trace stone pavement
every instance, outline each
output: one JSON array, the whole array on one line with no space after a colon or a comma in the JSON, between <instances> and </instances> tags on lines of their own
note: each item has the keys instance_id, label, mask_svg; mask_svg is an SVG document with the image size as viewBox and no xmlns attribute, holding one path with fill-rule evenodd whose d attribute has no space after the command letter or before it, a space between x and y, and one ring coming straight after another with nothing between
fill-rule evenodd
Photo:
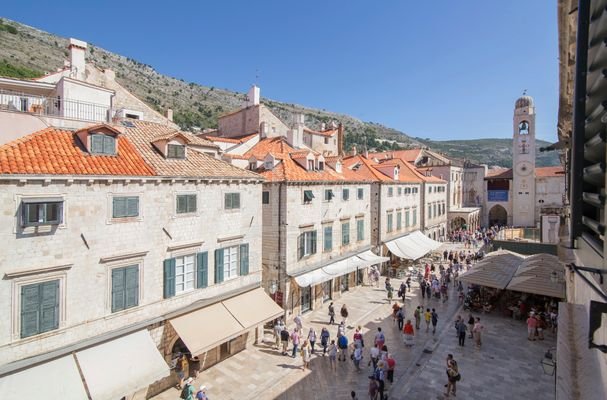
<instances>
[{"instance_id":1,"label":"stone pavement","mask_svg":"<svg viewBox=\"0 0 607 400\"><path fill-rule=\"evenodd\" d=\"M463 378L458 384L457 399L472 399L533 398L537 400L553 398L554 377L544 375L540 361L547 348L554 347L554 335L549 333L544 342L529 342L526 338L526 327L524 323L493 314L479 315L486 328L482 350L475 350L472 340L467 340L465 348L458 347L454 329L455 314L463 313L453 288L448 302L418 297L417 282L406 299L406 318L411 318L417 304L436 309L440 317L436 334L426 333L423 327L415 336L415 345L409 349L404 347L400 333L391 318L391 309L385 296L382 277L379 287L358 287L346 293L335 304L337 312L345 302L350 312L348 335L350 341L355 326L362 325L366 345L362 371L357 373L351 361L338 362L336 372L330 371L328 357L313 355L309 371L303 371L301 357L292 358L281 354L272 347L273 340L269 332L264 343L253 346L202 372L195 382L197 386L203 383L208 387L208 396L214 400L247 399L350 399L350 391L355 390L360 400L367 398L368 375L372 372L366 363L369 359L368 350L379 325L385 333L387 346L397 362L394 384L386 386L390 399L441 399L446 379L444 363L447 354L452 352L458 363ZM313 325L318 335L328 321L327 303L321 308L303 315L304 334ZM160 400L180 398L177 389L169 389L155 398ZM336 334L337 326L328 327L333 339ZM393 280L394 287L398 287L401 281Z\"/></svg>"}]
</instances>

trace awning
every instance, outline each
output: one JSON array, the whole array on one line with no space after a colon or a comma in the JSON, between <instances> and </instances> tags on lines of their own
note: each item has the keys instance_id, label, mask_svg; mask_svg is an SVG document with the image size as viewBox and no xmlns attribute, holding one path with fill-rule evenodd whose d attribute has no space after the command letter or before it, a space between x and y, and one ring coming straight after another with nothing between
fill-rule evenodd
<instances>
[{"instance_id":1,"label":"awning","mask_svg":"<svg viewBox=\"0 0 607 400\"><path fill-rule=\"evenodd\" d=\"M331 280L334 276L325 272L320 268L317 269L298 276L294 278L296 282L299 287L305 287L312 286Z\"/></svg>"},{"instance_id":2,"label":"awning","mask_svg":"<svg viewBox=\"0 0 607 400\"><path fill-rule=\"evenodd\" d=\"M258 288L227 300L223 301L223 303L227 309L239 322L243 326L248 329L283 315L284 310L269 297L262 288Z\"/></svg>"},{"instance_id":3,"label":"awning","mask_svg":"<svg viewBox=\"0 0 607 400\"><path fill-rule=\"evenodd\" d=\"M157 349L147 330L142 330L135 333L83 350L76 353L81 370L93 400L103 400L118 399L126 395L132 394L158 380L169 375L171 370ZM38 396L48 397L44 386L40 386L37 379L32 381L38 390ZM55 381L54 385L63 385L64 377Z\"/></svg>"},{"instance_id":4,"label":"awning","mask_svg":"<svg viewBox=\"0 0 607 400\"><path fill-rule=\"evenodd\" d=\"M356 256L353 256L348 258L328 265L321 268L325 271L325 272L336 277L336 276L340 276L357 270L357 268L362 267L364 263L361 259Z\"/></svg>"},{"instance_id":5,"label":"awning","mask_svg":"<svg viewBox=\"0 0 607 400\"><path fill-rule=\"evenodd\" d=\"M389 261L389 257L383 257L376 255L370 250L367 251L362 253L361 253L356 256L357 257L361 259L363 263L364 268L365 267Z\"/></svg>"},{"instance_id":6,"label":"awning","mask_svg":"<svg viewBox=\"0 0 607 400\"><path fill-rule=\"evenodd\" d=\"M17 400L43 398L69 400L79 400L86 399L87 395L73 356L69 355L49 362L32 367L4 377L0 378L0 392L2 400Z\"/></svg>"},{"instance_id":7,"label":"awning","mask_svg":"<svg viewBox=\"0 0 607 400\"><path fill-rule=\"evenodd\" d=\"M468 271L458 276L458 279L466 282L492 288L505 289L511 280L518 267L525 257L521 255L505 250L498 250L498 251L490 253L482 260L475 265Z\"/></svg>"},{"instance_id":8,"label":"awning","mask_svg":"<svg viewBox=\"0 0 607 400\"><path fill-rule=\"evenodd\" d=\"M405 259L416 260L422 257L428 253L437 249L441 246L441 243L429 238L420 231L418 230L407 235L385 243L391 253L392 253L398 257Z\"/></svg>"},{"instance_id":9,"label":"awning","mask_svg":"<svg viewBox=\"0 0 607 400\"><path fill-rule=\"evenodd\" d=\"M564 266L561 264L556 256L542 253L533 255L526 258L521 262L507 288L509 290L548 296L563 299L566 297L564 283L554 282L551 278L551 273L556 272L561 277L564 273Z\"/></svg>"},{"instance_id":10,"label":"awning","mask_svg":"<svg viewBox=\"0 0 607 400\"><path fill-rule=\"evenodd\" d=\"M222 303L216 303L193 312L174 318L170 322L174 329L193 355L198 355L230 339L239 335L245 328L231 315Z\"/></svg>"}]
</instances>

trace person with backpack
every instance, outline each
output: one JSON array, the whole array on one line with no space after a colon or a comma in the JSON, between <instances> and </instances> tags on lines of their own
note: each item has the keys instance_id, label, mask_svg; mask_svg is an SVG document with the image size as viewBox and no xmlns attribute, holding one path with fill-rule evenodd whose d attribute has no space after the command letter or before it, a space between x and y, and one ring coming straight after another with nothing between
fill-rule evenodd
<instances>
[{"instance_id":1,"label":"person with backpack","mask_svg":"<svg viewBox=\"0 0 607 400\"><path fill-rule=\"evenodd\" d=\"M446 361L446 365L447 367L446 371L448 382L445 386L447 389L445 395L447 398L451 394L456 397L456 383L461 379L461 375L459 374L457 362L454 359L452 354L448 354Z\"/></svg>"},{"instance_id":2,"label":"person with backpack","mask_svg":"<svg viewBox=\"0 0 607 400\"><path fill-rule=\"evenodd\" d=\"M190 377L185 381L185 385L184 385L180 395L180 399L187 400L194 400L195 389L193 385L192 386L193 379L194 378Z\"/></svg>"},{"instance_id":3,"label":"person with backpack","mask_svg":"<svg viewBox=\"0 0 607 400\"><path fill-rule=\"evenodd\" d=\"M323 327L321 331L320 337L321 339L321 345L323 349L323 356L325 356L327 351L328 343L329 345L330 334L327 328Z\"/></svg>"},{"instance_id":4,"label":"person with backpack","mask_svg":"<svg viewBox=\"0 0 607 400\"><path fill-rule=\"evenodd\" d=\"M385 362L382 360L380 360L377 365L376 370L375 368L374 375L375 379L378 383L378 389L379 399L383 400L384 398L385 382Z\"/></svg>"},{"instance_id":5,"label":"person with backpack","mask_svg":"<svg viewBox=\"0 0 607 400\"><path fill-rule=\"evenodd\" d=\"M347 358L348 354L348 340L346 335L342 335L338 337L337 348L338 346L340 352L339 357L338 359L345 362Z\"/></svg>"},{"instance_id":6,"label":"person with backpack","mask_svg":"<svg viewBox=\"0 0 607 400\"><path fill-rule=\"evenodd\" d=\"M433 328L433 329L432 333L435 334L438 320L438 315L433 307L431 314L431 320Z\"/></svg>"},{"instance_id":7,"label":"person with backpack","mask_svg":"<svg viewBox=\"0 0 607 400\"><path fill-rule=\"evenodd\" d=\"M282 355L286 355L288 354L287 350L290 337L290 335L285 325L283 325L282 328L280 335L282 347Z\"/></svg>"}]
</instances>

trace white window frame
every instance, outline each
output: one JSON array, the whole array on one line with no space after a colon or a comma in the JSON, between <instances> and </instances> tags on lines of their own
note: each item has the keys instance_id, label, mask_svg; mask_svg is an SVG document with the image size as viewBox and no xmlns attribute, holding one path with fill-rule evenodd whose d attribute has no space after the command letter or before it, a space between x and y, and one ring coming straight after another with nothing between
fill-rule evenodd
<instances>
[{"instance_id":1,"label":"white window frame","mask_svg":"<svg viewBox=\"0 0 607 400\"><path fill-rule=\"evenodd\" d=\"M196 289L196 278L197 270L196 272L197 262L197 253L190 253L173 257L175 258L175 295L178 295L192 291ZM192 257L192 280L186 280L188 272L185 268L187 267L186 260L187 257ZM178 276L183 276L183 290L178 290ZM182 259L183 273L178 274L177 270L180 266L179 265L179 259ZM187 283L192 281L192 288L187 289Z\"/></svg>"},{"instance_id":2,"label":"white window frame","mask_svg":"<svg viewBox=\"0 0 607 400\"><path fill-rule=\"evenodd\" d=\"M303 257L306 257L314 254L316 254L311 252L311 249L313 241L312 241L311 237L315 231L316 230L310 230L300 233L303 235L304 239L303 253ZM318 252L318 244L317 247L316 252Z\"/></svg>"},{"instance_id":3,"label":"white window frame","mask_svg":"<svg viewBox=\"0 0 607 400\"><path fill-rule=\"evenodd\" d=\"M239 276L240 264L240 245L234 245L236 246L223 247L223 258L224 256L223 265L223 274L224 281L237 278ZM231 270L231 263L234 263L233 272Z\"/></svg>"}]
</instances>

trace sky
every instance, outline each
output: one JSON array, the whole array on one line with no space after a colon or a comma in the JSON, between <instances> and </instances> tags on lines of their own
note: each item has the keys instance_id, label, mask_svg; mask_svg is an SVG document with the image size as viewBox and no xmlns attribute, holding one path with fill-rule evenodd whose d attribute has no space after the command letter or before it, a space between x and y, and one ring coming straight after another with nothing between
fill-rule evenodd
<instances>
[{"instance_id":1,"label":"sky","mask_svg":"<svg viewBox=\"0 0 607 400\"><path fill-rule=\"evenodd\" d=\"M255 82L260 86L262 97L348 114L366 121L377 122L404 132L411 136L441 140L511 137L514 102L525 91L534 98L536 107L536 138L555 142L558 102L558 65L557 2L520 0L494 1L321 0L294 1L290 0L149 1L54 1L50 8L47 1L3 1L1 16L65 37L74 37L150 65L161 73L204 85L244 92Z\"/></svg>"}]
</instances>

